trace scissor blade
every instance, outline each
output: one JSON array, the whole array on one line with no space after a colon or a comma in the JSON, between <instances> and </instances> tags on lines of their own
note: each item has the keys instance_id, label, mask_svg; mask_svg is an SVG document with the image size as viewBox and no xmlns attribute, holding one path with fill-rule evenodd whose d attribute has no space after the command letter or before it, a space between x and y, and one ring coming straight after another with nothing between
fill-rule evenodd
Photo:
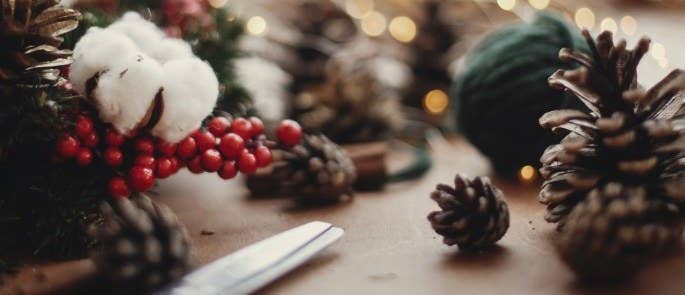
<instances>
[{"instance_id":1,"label":"scissor blade","mask_svg":"<svg viewBox=\"0 0 685 295\"><path fill-rule=\"evenodd\" d=\"M185 277L177 284L156 294L244 294L253 291L307 260L300 260L290 261L291 257L301 257L300 251L304 249L306 253L312 252L306 258L310 257L330 244L342 235L342 229L333 228L331 224L315 221L295 228L266 239L231 254L193 272ZM317 239L324 237L326 242L336 235L327 234L330 230L334 233L340 232L331 242L321 244ZM290 265L294 265L279 272L271 271L273 267L284 268L280 265ZM268 274L274 278L267 279L264 274ZM244 292L237 290L238 286ZM258 281L262 284L254 284Z\"/></svg>"}]
</instances>

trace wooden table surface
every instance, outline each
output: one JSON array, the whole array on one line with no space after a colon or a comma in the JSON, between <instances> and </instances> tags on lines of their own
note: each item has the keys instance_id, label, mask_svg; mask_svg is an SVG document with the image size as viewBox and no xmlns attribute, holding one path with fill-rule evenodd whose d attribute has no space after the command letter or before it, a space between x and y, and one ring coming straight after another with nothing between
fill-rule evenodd
<instances>
[{"instance_id":1,"label":"wooden table surface","mask_svg":"<svg viewBox=\"0 0 685 295\"><path fill-rule=\"evenodd\" d=\"M262 239L298 225L315 220L327 221L345 229L345 236L308 263L259 292L265 294L496 294L579 294L609 293L632 294L682 294L685 290L685 248L680 247L642 272L631 282L609 287L585 286L576 281L573 275L556 256L551 241L556 233L552 226L543 220L544 207L536 202L538 184L523 185L517 182L494 179L506 194L511 214L511 228L494 249L478 254L466 254L442 244L440 237L432 231L425 215L438 207L428 196L438 181L449 182L456 172L477 176L488 172L487 164L480 155L462 140L434 144L435 167L421 179L391 185L381 192L359 193L353 202L318 208L298 208L288 199L252 199L238 182L224 182L214 175L192 175L183 173L163 182L157 200L170 206L187 226L195 245L195 263L200 266ZM16 291L18 286L32 294L54 289L93 268L89 262L79 261L68 266L28 267L23 269L18 279L9 279L5 292ZM391 166L406 159L403 153L392 153L390 158ZM203 230L213 231L214 235L202 235Z\"/></svg>"}]
</instances>

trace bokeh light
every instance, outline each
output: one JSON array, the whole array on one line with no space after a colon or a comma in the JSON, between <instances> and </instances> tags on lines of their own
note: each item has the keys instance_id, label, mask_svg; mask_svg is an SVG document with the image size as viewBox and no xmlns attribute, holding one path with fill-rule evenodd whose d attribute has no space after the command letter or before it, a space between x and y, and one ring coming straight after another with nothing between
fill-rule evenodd
<instances>
[{"instance_id":1,"label":"bokeh light","mask_svg":"<svg viewBox=\"0 0 685 295\"><path fill-rule=\"evenodd\" d=\"M413 20L408 17L404 16L399 16L392 19L390 23L388 28L390 33L392 37L401 42L411 42L415 38L417 31L416 25Z\"/></svg>"},{"instance_id":2,"label":"bokeh light","mask_svg":"<svg viewBox=\"0 0 685 295\"><path fill-rule=\"evenodd\" d=\"M595 16L593 12L589 8L585 7L584 7L577 10L574 18L576 23L578 27L582 28L591 29L594 27L595 23Z\"/></svg>"},{"instance_id":3,"label":"bokeh light","mask_svg":"<svg viewBox=\"0 0 685 295\"><path fill-rule=\"evenodd\" d=\"M208 0L209 5L215 8L221 8L225 6L227 4L228 0Z\"/></svg>"},{"instance_id":4,"label":"bokeh light","mask_svg":"<svg viewBox=\"0 0 685 295\"><path fill-rule=\"evenodd\" d=\"M267 25L266 21L263 17L259 16L254 16L250 18L249 18L245 25L246 30L249 34L256 35L262 35L266 33L267 31Z\"/></svg>"},{"instance_id":5,"label":"bokeh light","mask_svg":"<svg viewBox=\"0 0 685 295\"><path fill-rule=\"evenodd\" d=\"M373 0L345 0L345 10L350 16L354 18L361 19L366 16L374 10L375 4Z\"/></svg>"},{"instance_id":6,"label":"bokeh light","mask_svg":"<svg viewBox=\"0 0 685 295\"><path fill-rule=\"evenodd\" d=\"M550 2L550 0L529 0L529 3L533 8L541 10L547 8Z\"/></svg>"},{"instance_id":7,"label":"bokeh light","mask_svg":"<svg viewBox=\"0 0 685 295\"><path fill-rule=\"evenodd\" d=\"M528 182L532 181L536 179L537 175L536 171L534 167L530 165L526 165L521 168L519 172L519 176L521 180Z\"/></svg>"},{"instance_id":8,"label":"bokeh light","mask_svg":"<svg viewBox=\"0 0 685 295\"><path fill-rule=\"evenodd\" d=\"M424 100L424 107L426 111L432 114L441 114L446 110L449 103L449 99L447 94L443 90L435 89L430 91L425 95Z\"/></svg>"},{"instance_id":9,"label":"bokeh light","mask_svg":"<svg viewBox=\"0 0 685 295\"><path fill-rule=\"evenodd\" d=\"M664 45L658 42L655 42L651 44L650 52L653 58L657 60L664 59L666 58L666 50Z\"/></svg>"},{"instance_id":10,"label":"bokeh light","mask_svg":"<svg viewBox=\"0 0 685 295\"><path fill-rule=\"evenodd\" d=\"M511 10L515 7L516 3L516 0L497 0L497 3L500 8L504 10L510 11Z\"/></svg>"},{"instance_id":11,"label":"bokeh light","mask_svg":"<svg viewBox=\"0 0 685 295\"><path fill-rule=\"evenodd\" d=\"M370 36L378 36L382 34L386 29L387 21L384 15L376 11L372 11L362 18L361 24L361 28L364 33Z\"/></svg>"},{"instance_id":12,"label":"bokeh light","mask_svg":"<svg viewBox=\"0 0 685 295\"><path fill-rule=\"evenodd\" d=\"M635 18L629 15L627 15L620 19L620 25L621 29L626 35L631 36L636 33L637 27L637 23Z\"/></svg>"},{"instance_id":13,"label":"bokeh light","mask_svg":"<svg viewBox=\"0 0 685 295\"><path fill-rule=\"evenodd\" d=\"M616 22L611 18L607 18L603 19L600 25L600 29L603 31L609 31L613 33L616 33L618 29L618 26Z\"/></svg>"}]
</instances>

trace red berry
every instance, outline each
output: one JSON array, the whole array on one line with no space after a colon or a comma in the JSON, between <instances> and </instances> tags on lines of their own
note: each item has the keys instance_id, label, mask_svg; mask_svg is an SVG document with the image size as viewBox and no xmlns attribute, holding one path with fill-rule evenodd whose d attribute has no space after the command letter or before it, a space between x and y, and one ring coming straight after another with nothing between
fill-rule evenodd
<instances>
[{"instance_id":1,"label":"red berry","mask_svg":"<svg viewBox=\"0 0 685 295\"><path fill-rule=\"evenodd\" d=\"M117 177L119 176L112 178L109 182L109 189L110 195L116 199L124 198L128 197L131 193L130 189L126 181L123 177Z\"/></svg>"},{"instance_id":2,"label":"red berry","mask_svg":"<svg viewBox=\"0 0 685 295\"><path fill-rule=\"evenodd\" d=\"M123 145L125 138L124 136L113 129L108 129L106 132L105 138L105 142L110 146L118 146L116 147Z\"/></svg>"},{"instance_id":3,"label":"red berry","mask_svg":"<svg viewBox=\"0 0 685 295\"><path fill-rule=\"evenodd\" d=\"M218 171L222 164L223 160L220 153L215 149L207 149L202 155L202 166L206 172L213 172Z\"/></svg>"},{"instance_id":4,"label":"red berry","mask_svg":"<svg viewBox=\"0 0 685 295\"><path fill-rule=\"evenodd\" d=\"M255 155L252 154L248 152L242 152L238 161L238 168L240 172L246 174L250 174L254 173L257 169L257 161Z\"/></svg>"},{"instance_id":5,"label":"red berry","mask_svg":"<svg viewBox=\"0 0 685 295\"><path fill-rule=\"evenodd\" d=\"M135 141L135 148L138 153L144 155L153 155L154 151L154 144L152 140L148 138L141 138Z\"/></svg>"},{"instance_id":6,"label":"red berry","mask_svg":"<svg viewBox=\"0 0 685 295\"><path fill-rule=\"evenodd\" d=\"M156 161L155 176L158 178L163 179L168 177L172 175L174 171L173 170L173 166L172 161L168 158L161 158Z\"/></svg>"},{"instance_id":7,"label":"red berry","mask_svg":"<svg viewBox=\"0 0 685 295\"><path fill-rule=\"evenodd\" d=\"M231 132L238 134L241 137L246 140L252 138L252 123L249 121L243 118L236 118L233 122L231 128Z\"/></svg>"},{"instance_id":8,"label":"red berry","mask_svg":"<svg viewBox=\"0 0 685 295\"><path fill-rule=\"evenodd\" d=\"M65 158L70 158L75 157L79 149L79 141L71 135L66 135L58 140L57 145L57 151L59 155Z\"/></svg>"},{"instance_id":9,"label":"red berry","mask_svg":"<svg viewBox=\"0 0 685 295\"><path fill-rule=\"evenodd\" d=\"M172 174L178 172L181 166L179 159L175 157L170 157L169 159L171 163L172 173Z\"/></svg>"},{"instance_id":10,"label":"red berry","mask_svg":"<svg viewBox=\"0 0 685 295\"><path fill-rule=\"evenodd\" d=\"M96 132L91 132L91 133L84 137L82 137L82 141L84 145L91 148L97 146L97 145L99 141L99 137Z\"/></svg>"},{"instance_id":11,"label":"red berry","mask_svg":"<svg viewBox=\"0 0 685 295\"><path fill-rule=\"evenodd\" d=\"M224 161L223 165L219 171L219 175L222 179L226 179L226 180L234 178L237 174L237 171L236 166L234 161Z\"/></svg>"},{"instance_id":12,"label":"red berry","mask_svg":"<svg viewBox=\"0 0 685 295\"><path fill-rule=\"evenodd\" d=\"M91 150L90 149L86 147L81 147L83 148L80 148L76 155L76 163L81 166L86 166L91 164L93 158L93 154Z\"/></svg>"},{"instance_id":13,"label":"red berry","mask_svg":"<svg viewBox=\"0 0 685 295\"><path fill-rule=\"evenodd\" d=\"M197 146L196 141L193 137L188 137L184 139L179 143L178 143L176 152L178 156L179 156L183 159L188 159L196 155L197 150Z\"/></svg>"},{"instance_id":14,"label":"red berry","mask_svg":"<svg viewBox=\"0 0 685 295\"><path fill-rule=\"evenodd\" d=\"M260 146L258 147L257 147L254 154L256 159L257 166L260 167L265 167L272 163L272 154L270 150L265 146Z\"/></svg>"},{"instance_id":15,"label":"red berry","mask_svg":"<svg viewBox=\"0 0 685 295\"><path fill-rule=\"evenodd\" d=\"M228 131L231 126L231 123L227 118L223 117L213 117L207 125L207 130L212 133L215 137L220 137L224 135Z\"/></svg>"},{"instance_id":16,"label":"red berry","mask_svg":"<svg viewBox=\"0 0 685 295\"><path fill-rule=\"evenodd\" d=\"M202 157L201 156L197 156L192 159L192 160L188 162L187 166L189 171L190 171L195 174L199 174L203 172L204 172L201 161Z\"/></svg>"},{"instance_id":17,"label":"red berry","mask_svg":"<svg viewBox=\"0 0 685 295\"><path fill-rule=\"evenodd\" d=\"M225 158L234 159L238 157L244 148L245 144L244 139L240 136L234 133L228 133L221 138L219 145L219 149Z\"/></svg>"},{"instance_id":18,"label":"red berry","mask_svg":"<svg viewBox=\"0 0 685 295\"><path fill-rule=\"evenodd\" d=\"M104 160L109 166L116 167L120 166L123 162L123 154L121 150L117 147L108 147L104 152L103 156Z\"/></svg>"},{"instance_id":19,"label":"red berry","mask_svg":"<svg viewBox=\"0 0 685 295\"><path fill-rule=\"evenodd\" d=\"M156 161L154 157L147 155L139 155L135 160L135 164L133 165L138 166L153 169L155 168Z\"/></svg>"},{"instance_id":20,"label":"red berry","mask_svg":"<svg viewBox=\"0 0 685 295\"><path fill-rule=\"evenodd\" d=\"M130 185L133 190L139 192L143 192L149 190L154 184L154 173L152 169L146 167L134 166L129 172L129 176L128 180Z\"/></svg>"},{"instance_id":21,"label":"red berry","mask_svg":"<svg viewBox=\"0 0 685 295\"><path fill-rule=\"evenodd\" d=\"M293 146L297 144L301 141L302 135L302 130L300 126L296 121L290 120L283 120L278 127L276 131L276 136L280 142L288 146Z\"/></svg>"},{"instance_id":22,"label":"red berry","mask_svg":"<svg viewBox=\"0 0 685 295\"><path fill-rule=\"evenodd\" d=\"M207 131L202 131L204 132L199 132L194 135L195 140L197 144L199 151L203 152L208 149L213 148L214 148L216 144L216 140L215 136L211 133Z\"/></svg>"},{"instance_id":23,"label":"red berry","mask_svg":"<svg viewBox=\"0 0 685 295\"><path fill-rule=\"evenodd\" d=\"M170 157L174 155L176 151L178 145L161 140L157 142L156 149L159 154Z\"/></svg>"},{"instance_id":24,"label":"red berry","mask_svg":"<svg viewBox=\"0 0 685 295\"><path fill-rule=\"evenodd\" d=\"M252 137L255 137L264 133L264 124L262 120L257 117L254 117L254 116L249 118L249 120L252 125Z\"/></svg>"},{"instance_id":25,"label":"red berry","mask_svg":"<svg viewBox=\"0 0 685 295\"><path fill-rule=\"evenodd\" d=\"M76 134L82 139L84 138L94 131L93 126L93 121L88 117L83 115L79 115L77 119L75 127Z\"/></svg>"}]
</instances>

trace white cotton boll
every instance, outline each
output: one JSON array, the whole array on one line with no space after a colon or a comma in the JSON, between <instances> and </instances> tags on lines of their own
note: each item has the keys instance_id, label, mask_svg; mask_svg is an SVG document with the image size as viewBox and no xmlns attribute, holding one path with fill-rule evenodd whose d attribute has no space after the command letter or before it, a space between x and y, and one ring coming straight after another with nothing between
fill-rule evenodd
<instances>
[{"instance_id":1,"label":"white cotton boll","mask_svg":"<svg viewBox=\"0 0 685 295\"><path fill-rule=\"evenodd\" d=\"M161 88L164 75L162 68L155 60L141 53L130 55L111 68L99 78L98 83L93 92L95 99L95 105L102 120L112 124L121 134L127 134L138 126L148 111L156 95Z\"/></svg>"},{"instance_id":2,"label":"white cotton boll","mask_svg":"<svg viewBox=\"0 0 685 295\"><path fill-rule=\"evenodd\" d=\"M285 115L286 102L288 101L288 92L287 88L292 80L291 76L274 63L258 57L238 58L234 63L237 79L242 86L246 89L253 99L253 103L255 108L264 119L272 121L277 121L283 119Z\"/></svg>"},{"instance_id":3,"label":"white cotton boll","mask_svg":"<svg viewBox=\"0 0 685 295\"><path fill-rule=\"evenodd\" d=\"M178 142L200 126L203 119L210 115L216 103L219 85L214 72L208 64L196 58L191 59L173 60L163 65L164 76L163 87L163 94L164 110L159 121L151 131L152 135L159 137L169 142Z\"/></svg>"},{"instance_id":4,"label":"white cotton boll","mask_svg":"<svg viewBox=\"0 0 685 295\"><path fill-rule=\"evenodd\" d=\"M138 46L139 50L148 55L153 57L162 39L166 37L163 32L154 24L141 17L138 13L132 12L128 12L106 29L113 30L122 33L128 37Z\"/></svg>"},{"instance_id":5,"label":"white cotton boll","mask_svg":"<svg viewBox=\"0 0 685 295\"><path fill-rule=\"evenodd\" d=\"M161 40L154 52L150 55L162 64L167 62L171 60L178 59L190 58L194 57L192 50L189 44L180 39L166 38Z\"/></svg>"},{"instance_id":6,"label":"white cotton boll","mask_svg":"<svg viewBox=\"0 0 685 295\"><path fill-rule=\"evenodd\" d=\"M87 81L98 73L108 70L112 66L117 64L122 59L129 55L138 51L136 45L128 38L122 34L104 29L96 28L91 28L87 32L76 44L73 53L73 57L74 61L70 67L70 72L69 77L76 91L85 94L85 85Z\"/></svg>"}]
</instances>

